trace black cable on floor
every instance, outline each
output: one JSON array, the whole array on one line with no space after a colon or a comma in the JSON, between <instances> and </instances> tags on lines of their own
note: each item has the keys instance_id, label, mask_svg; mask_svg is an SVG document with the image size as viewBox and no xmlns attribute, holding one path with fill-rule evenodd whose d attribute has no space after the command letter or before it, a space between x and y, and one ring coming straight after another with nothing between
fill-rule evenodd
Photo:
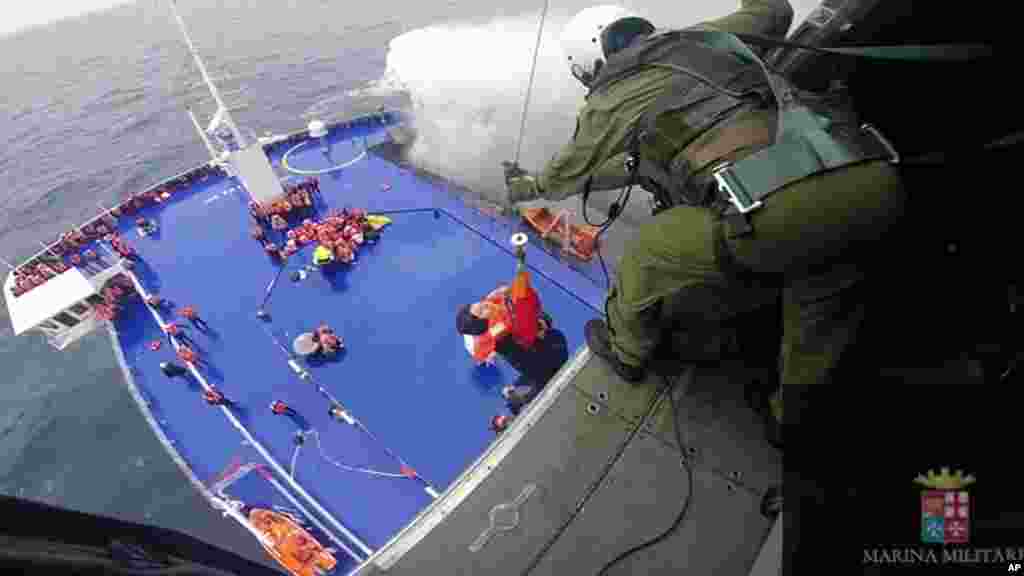
<instances>
[{"instance_id":1,"label":"black cable on floor","mask_svg":"<svg viewBox=\"0 0 1024 576\"><path fill-rule=\"evenodd\" d=\"M644 414L626 437L612 456L607 462L595 481L591 483L578 502L573 511L538 552L521 574L527 576L538 566L544 557L577 517L620 459L629 445L651 417L659 405L664 395L668 394L670 401L673 401L671 395L672 383L665 377L665 385L661 392L652 398ZM693 373L693 367L689 372L689 377L692 383Z\"/></svg>"},{"instance_id":2,"label":"black cable on floor","mask_svg":"<svg viewBox=\"0 0 1024 576\"><path fill-rule=\"evenodd\" d=\"M669 391L669 399L672 410L676 440L682 455L681 464L687 470L688 484L688 491L682 508L671 526L657 536L620 554L603 566L596 576L604 576L607 571L630 556L640 551L648 548L662 541L677 530L681 525L686 516L692 500L693 490L693 470L686 457L681 435L675 398L671 393L671 386L667 377L662 376L666 383L666 387ZM689 372L692 376L693 367Z\"/></svg>"},{"instance_id":3,"label":"black cable on floor","mask_svg":"<svg viewBox=\"0 0 1024 576\"><path fill-rule=\"evenodd\" d=\"M643 415L623 442L605 464L597 478L588 488L569 516L541 548L522 572L522 576L526 576L537 568L541 562L572 522L579 517L580 513L604 482L617 462L623 457L627 448L653 414L663 396L667 394L671 395L671 382L668 387L663 388L662 393L654 396Z\"/></svg>"},{"instance_id":4,"label":"black cable on floor","mask_svg":"<svg viewBox=\"0 0 1024 576\"><path fill-rule=\"evenodd\" d=\"M678 446L682 455L681 463L687 472L688 482L688 491L681 510L670 527L657 536L620 554L603 566L596 575L603 576L614 566L634 554L661 542L677 530L686 517L693 496L693 471L685 455L685 449L682 440L675 400L671 392L673 386L667 377L662 376L665 383L662 394L668 394L673 416L673 425ZM661 394L659 394L652 403L638 425L631 432L595 482L585 494L570 517L540 551L523 574L525 576L531 572L572 521L573 521L619 459L644 423L651 415ZM617 200L610 205L608 217L603 223L596 225L599 229L595 239L598 257L606 282L606 290L610 291L610 280L600 247L600 238L618 218L629 201L632 187L635 182L631 182ZM589 195L589 182L588 188L581 201L581 210L584 220L588 225L596 226L587 219L586 202ZM688 373L688 378L692 384L694 367ZM607 308L604 313L607 319Z\"/></svg>"}]
</instances>

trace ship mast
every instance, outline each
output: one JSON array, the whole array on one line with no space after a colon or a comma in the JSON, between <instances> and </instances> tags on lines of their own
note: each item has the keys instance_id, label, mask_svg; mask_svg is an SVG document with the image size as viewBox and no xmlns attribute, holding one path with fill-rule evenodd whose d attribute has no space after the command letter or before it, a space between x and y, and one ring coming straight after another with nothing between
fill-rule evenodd
<instances>
[{"instance_id":1,"label":"ship mast","mask_svg":"<svg viewBox=\"0 0 1024 576\"><path fill-rule=\"evenodd\" d=\"M196 130L211 156L211 158L215 163L219 158L219 157L208 136L199 123L191 107L187 107L187 112Z\"/></svg>"},{"instance_id":2,"label":"ship mast","mask_svg":"<svg viewBox=\"0 0 1024 576\"><path fill-rule=\"evenodd\" d=\"M217 104L218 108L215 118L221 118L231 131L238 145L242 148L246 148L246 141L241 132L236 125L216 86L209 75L206 67L190 37L184 22L177 9L176 0L168 0L173 14L188 47L199 69L204 80Z\"/></svg>"}]
</instances>

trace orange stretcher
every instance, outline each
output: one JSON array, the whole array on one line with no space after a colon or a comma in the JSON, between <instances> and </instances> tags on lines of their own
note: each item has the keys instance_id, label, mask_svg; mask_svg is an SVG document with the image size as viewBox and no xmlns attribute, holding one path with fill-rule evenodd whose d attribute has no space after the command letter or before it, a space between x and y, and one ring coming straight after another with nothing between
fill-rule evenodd
<instances>
[{"instance_id":1,"label":"orange stretcher","mask_svg":"<svg viewBox=\"0 0 1024 576\"><path fill-rule=\"evenodd\" d=\"M539 208L520 208L521 217L544 238L555 241L564 246L568 229L569 238L567 249L574 257L587 262L593 258L597 244L598 227L587 225L579 225L573 224L569 221L567 212L563 212L557 216L545 207Z\"/></svg>"},{"instance_id":2,"label":"orange stretcher","mask_svg":"<svg viewBox=\"0 0 1024 576\"><path fill-rule=\"evenodd\" d=\"M249 514L249 521L272 542L274 546L262 545L271 556L294 576L312 576L332 570L336 564L334 556L301 527L288 515L264 509L253 508Z\"/></svg>"}]
</instances>

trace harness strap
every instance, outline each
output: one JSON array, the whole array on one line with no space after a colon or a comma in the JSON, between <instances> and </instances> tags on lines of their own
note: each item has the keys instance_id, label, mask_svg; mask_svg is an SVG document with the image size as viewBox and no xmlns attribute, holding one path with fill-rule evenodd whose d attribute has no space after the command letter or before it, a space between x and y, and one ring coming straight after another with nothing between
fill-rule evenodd
<instances>
[{"instance_id":1,"label":"harness strap","mask_svg":"<svg viewBox=\"0 0 1024 576\"><path fill-rule=\"evenodd\" d=\"M749 62L756 63L766 76L778 105L779 114L776 138L772 144L734 163L726 163L716 168L712 175L718 186L719 194L730 201L732 207L726 215L736 227L736 235L748 234L752 230L746 218L739 218L760 207L768 196L788 185L817 173L857 163L889 157L896 163L898 156L889 144L876 130L867 130L866 124L859 132L838 139L827 131L834 124L830 118L816 113L799 101L796 90L782 77L769 71L761 59L735 36L724 32L703 30L690 32L706 44L728 51Z\"/></svg>"},{"instance_id":2,"label":"harness strap","mask_svg":"<svg viewBox=\"0 0 1024 576\"><path fill-rule=\"evenodd\" d=\"M631 138L631 157L626 170L652 184L662 208L671 206L674 196L688 203L706 205L715 200L726 200L731 206L722 214L732 221L735 236L746 234L753 230L744 216L760 207L771 194L797 181L820 172L887 157L897 163L900 157L878 131L865 125L852 133L842 133L843 121L813 110L798 97L799 92L784 78L770 71L761 59L735 35L713 30L687 30L678 34L701 44L729 54L748 65L747 69L732 76L728 90L709 81L685 91L680 88L692 83L693 74L681 69L687 78L673 82L672 88L656 100L637 122ZM668 111L688 109L682 125L669 127L700 135L717 122L734 117L746 107L756 106L769 92L777 104L778 119L773 143L735 162L724 162L710 174L717 186L711 186L707 177L692 183L692 170L678 154L671 158L648 158L640 152L641 142L650 150L669 149L677 151L691 144L657 129L656 120ZM671 144L660 148L654 144L657 140Z\"/></svg>"},{"instance_id":3,"label":"harness strap","mask_svg":"<svg viewBox=\"0 0 1024 576\"><path fill-rule=\"evenodd\" d=\"M978 44L899 45L882 46L832 47L826 48L797 43L754 34L733 34L739 39L752 45L778 47L798 48L821 53L884 60L894 60L924 62L963 62L994 55L992 46Z\"/></svg>"},{"instance_id":4,"label":"harness strap","mask_svg":"<svg viewBox=\"0 0 1024 576\"><path fill-rule=\"evenodd\" d=\"M820 127L801 132L787 131L775 143L752 154L735 163L726 163L716 169L713 174L721 192L726 193L739 213L747 213L759 207L768 196L788 185L817 173L862 162L886 158L896 158L880 138L864 129L846 138L835 138Z\"/></svg>"},{"instance_id":5,"label":"harness strap","mask_svg":"<svg viewBox=\"0 0 1024 576\"><path fill-rule=\"evenodd\" d=\"M654 158L640 152L640 143L647 143L650 151L658 148L650 145L655 135L661 138L668 138L665 134L642 130L635 131L629 149L632 158L627 163L627 171L633 172L645 182L663 209L669 207L681 199L685 204L702 206L707 204L714 198L706 182L694 183L693 176L708 165L737 150L756 144L750 142L749 131L743 129L753 121L755 130L763 131L763 120L759 118L736 119L735 130L726 129L719 131L709 145L701 148L701 154L676 153L670 158ZM698 136L691 142L675 142L674 150L684 149L690 144L706 137L715 125L732 126L733 118L741 117L756 108L759 104L719 96L716 101L708 101L706 105L698 105L700 109L688 113L681 121ZM765 142L759 145L766 145L771 142Z\"/></svg>"}]
</instances>

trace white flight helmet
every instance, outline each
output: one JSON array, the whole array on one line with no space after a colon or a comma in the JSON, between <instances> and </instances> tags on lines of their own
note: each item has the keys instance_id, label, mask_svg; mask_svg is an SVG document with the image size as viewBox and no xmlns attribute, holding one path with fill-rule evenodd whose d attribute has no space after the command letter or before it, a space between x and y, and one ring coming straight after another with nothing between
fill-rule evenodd
<instances>
[{"instance_id":1,"label":"white flight helmet","mask_svg":"<svg viewBox=\"0 0 1024 576\"><path fill-rule=\"evenodd\" d=\"M561 46L569 65L572 75L588 88L607 57L624 48L639 35L652 33L656 30L651 23L634 12L623 7L612 5L602 5L584 9L571 19L564 28L561 37Z\"/></svg>"}]
</instances>

